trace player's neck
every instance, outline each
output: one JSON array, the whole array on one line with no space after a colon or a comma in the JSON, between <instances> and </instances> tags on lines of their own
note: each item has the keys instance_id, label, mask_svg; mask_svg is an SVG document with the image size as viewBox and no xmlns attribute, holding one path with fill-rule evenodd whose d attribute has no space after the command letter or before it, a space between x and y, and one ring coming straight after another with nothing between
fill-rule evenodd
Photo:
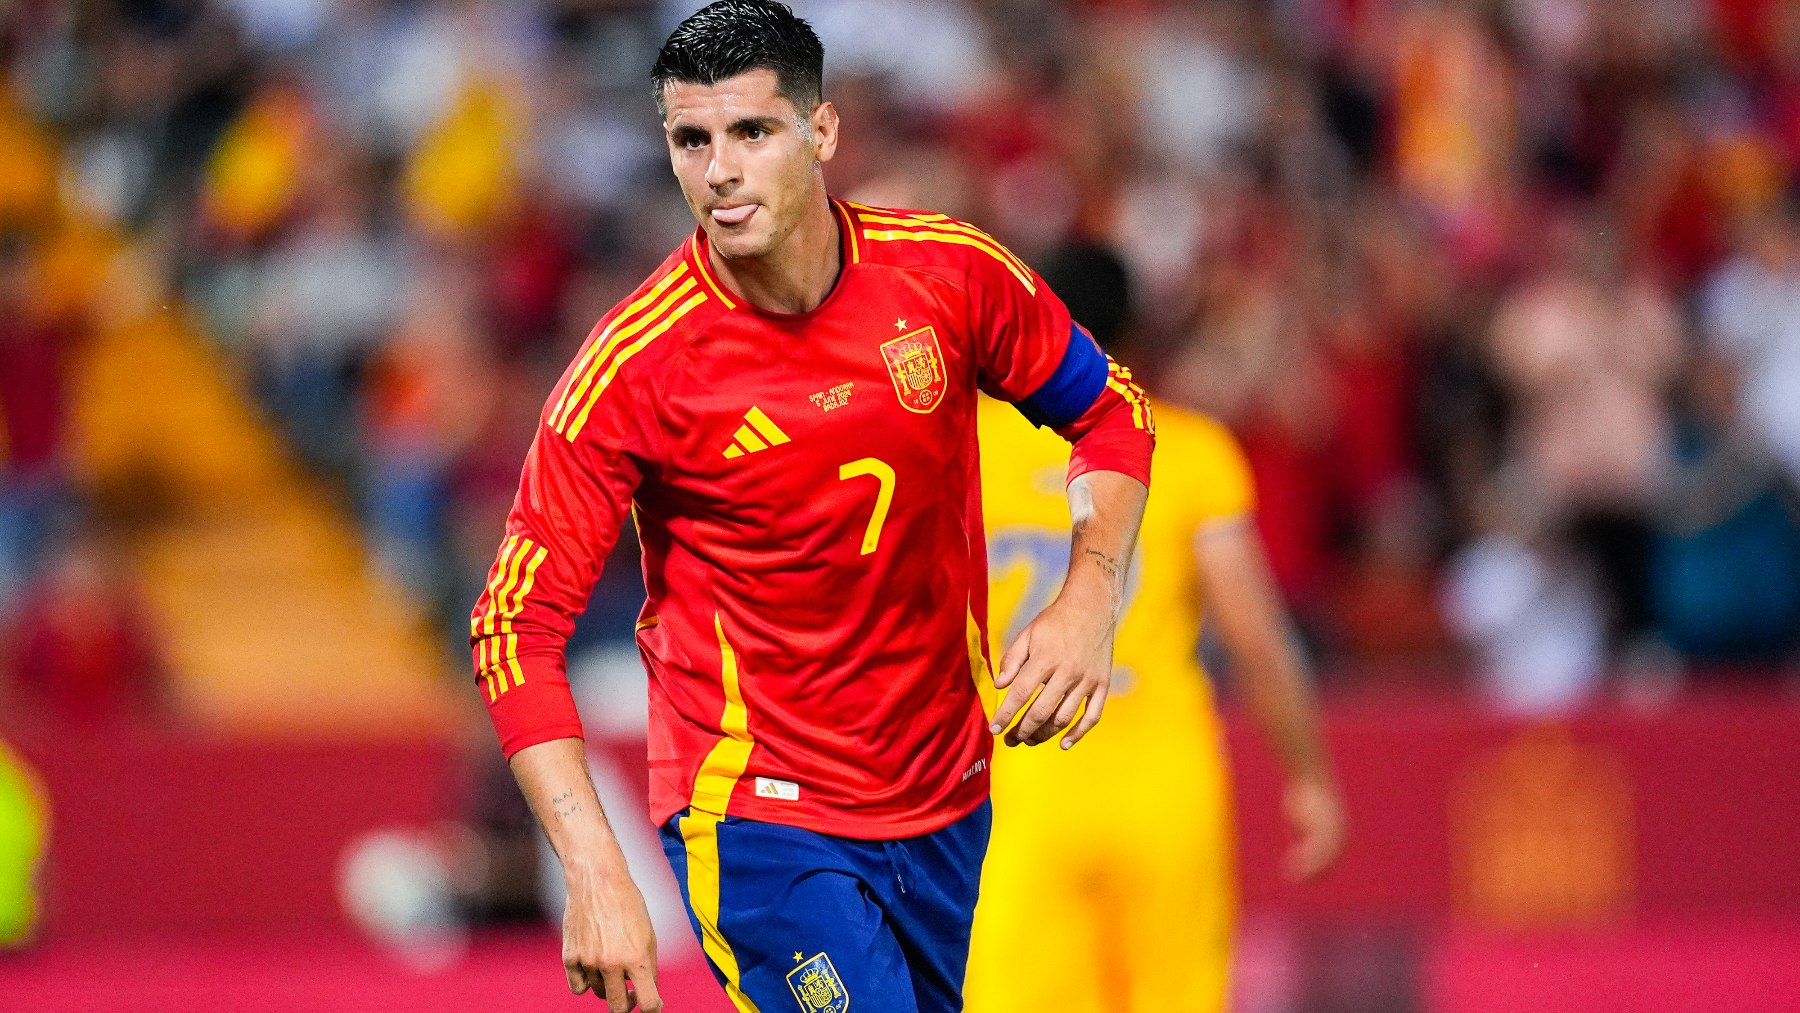
<instances>
[{"instance_id":1,"label":"player's neck","mask_svg":"<svg viewBox=\"0 0 1800 1013\"><path fill-rule=\"evenodd\" d=\"M822 189L794 229L777 248L762 257L735 259L722 258L714 247L708 246L709 265L722 281L756 307L774 313L793 314L810 312L822 303L836 284L842 261L837 220Z\"/></svg>"}]
</instances>

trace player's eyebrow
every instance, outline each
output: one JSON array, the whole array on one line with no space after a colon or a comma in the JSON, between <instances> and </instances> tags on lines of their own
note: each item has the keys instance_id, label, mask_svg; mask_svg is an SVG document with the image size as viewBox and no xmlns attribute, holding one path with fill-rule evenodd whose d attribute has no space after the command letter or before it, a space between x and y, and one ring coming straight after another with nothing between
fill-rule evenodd
<instances>
[{"instance_id":1,"label":"player's eyebrow","mask_svg":"<svg viewBox=\"0 0 1800 1013\"><path fill-rule=\"evenodd\" d=\"M781 118L772 116L748 117L734 121L728 128L729 133L736 135L752 130L768 133L774 133L783 122Z\"/></svg>"},{"instance_id":2,"label":"player's eyebrow","mask_svg":"<svg viewBox=\"0 0 1800 1013\"><path fill-rule=\"evenodd\" d=\"M669 133L672 140L678 144L684 144L690 141L703 141L709 139L706 131L696 126L681 124L670 129Z\"/></svg>"}]
</instances>

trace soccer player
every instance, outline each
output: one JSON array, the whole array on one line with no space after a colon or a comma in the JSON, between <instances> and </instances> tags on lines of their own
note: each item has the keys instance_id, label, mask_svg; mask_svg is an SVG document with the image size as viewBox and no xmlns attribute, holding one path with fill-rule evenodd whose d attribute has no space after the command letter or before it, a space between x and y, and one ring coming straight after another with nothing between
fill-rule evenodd
<instances>
[{"instance_id":1,"label":"soccer player","mask_svg":"<svg viewBox=\"0 0 1800 1013\"><path fill-rule=\"evenodd\" d=\"M1122 619L1105 724L1069 757L1011 750L994 761L995 823L975 927L967 993L969 1013L1144 1011L1214 1013L1224 1008L1234 907L1229 791L1221 731L1196 654L1204 609L1230 655L1233 673L1289 775L1284 807L1297 837L1287 870L1298 879L1323 872L1343 846L1345 822L1308 685L1253 526L1253 481L1230 432L1211 418L1157 403L1156 497L1147 507ZM990 543L992 628L1003 634L1019 627L1056 594L1067 564L1066 508L1055 487L1058 450L991 400L981 405L982 481ZM1106 345L1105 321L1120 319L1126 279L1118 262L1091 248L1052 260L1045 273L1056 280L1073 268L1069 299Z\"/></svg>"},{"instance_id":2,"label":"soccer player","mask_svg":"<svg viewBox=\"0 0 1800 1013\"><path fill-rule=\"evenodd\" d=\"M37 924L39 909L37 878L44 851L49 815L49 806L42 783L24 759L0 740L0 950L21 946L28 942Z\"/></svg>"},{"instance_id":3,"label":"soccer player","mask_svg":"<svg viewBox=\"0 0 1800 1013\"><path fill-rule=\"evenodd\" d=\"M588 778L563 665L563 643L627 514L638 525L648 595L636 632L650 680L650 807L713 972L737 1009L922 1013L960 1009L970 924L989 827L988 769L994 727L1011 742L1076 744L1100 719L1110 676L1113 628L1145 499L1153 437L1138 393L1034 272L980 230L942 215L856 206L828 197L821 171L839 142L837 113L820 95L823 49L808 25L771 0L721 0L686 19L667 39L651 73L675 174L699 226L638 289L603 317L549 397L472 631L478 685L517 780L561 859L568 887L563 956L570 989L602 991L611 1010L657 1009L652 928ZM1073 544L1063 592L1017 636L990 677L975 415L982 389L1069 441L1066 475ZM1006 689L989 722L982 690Z\"/></svg>"}]
</instances>

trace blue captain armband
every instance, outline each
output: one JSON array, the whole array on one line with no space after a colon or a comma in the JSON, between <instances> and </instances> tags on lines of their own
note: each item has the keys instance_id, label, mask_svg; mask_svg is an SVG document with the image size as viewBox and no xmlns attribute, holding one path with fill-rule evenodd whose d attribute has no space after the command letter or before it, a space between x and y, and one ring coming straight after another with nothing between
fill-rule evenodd
<instances>
[{"instance_id":1,"label":"blue captain armband","mask_svg":"<svg viewBox=\"0 0 1800 1013\"><path fill-rule=\"evenodd\" d=\"M1027 397L1017 402L1015 406L1033 425L1055 429L1072 423L1087 411L1104 390L1108 376L1107 359L1095 342L1078 324L1071 323L1069 340L1061 361L1049 378Z\"/></svg>"}]
</instances>

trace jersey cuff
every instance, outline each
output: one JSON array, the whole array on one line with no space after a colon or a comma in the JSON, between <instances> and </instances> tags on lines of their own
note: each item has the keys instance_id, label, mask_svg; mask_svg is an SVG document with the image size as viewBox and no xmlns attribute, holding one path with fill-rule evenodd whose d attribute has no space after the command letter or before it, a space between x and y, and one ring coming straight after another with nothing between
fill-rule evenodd
<instances>
[{"instance_id":1,"label":"jersey cuff","mask_svg":"<svg viewBox=\"0 0 1800 1013\"><path fill-rule=\"evenodd\" d=\"M1107 360L1094 341L1079 325L1071 322L1068 340L1060 362L1048 379L1029 395L1017 403L1018 410L1035 426L1057 429L1075 421L1089 409L1105 388L1108 375Z\"/></svg>"},{"instance_id":2,"label":"jersey cuff","mask_svg":"<svg viewBox=\"0 0 1800 1013\"><path fill-rule=\"evenodd\" d=\"M486 679L479 682L489 715L498 735L503 754L507 759L528 746L560 738L584 738L581 722L559 659L543 655L525 655L517 659L524 683L512 685L494 699L487 700Z\"/></svg>"},{"instance_id":3,"label":"jersey cuff","mask_svg":"<svg viewBox=\"0 0 1800 1013\"><path fill-rule=\"evenodd\" d=\"M1112 471L1130 476L1149 488L1154 439L1147 431L1131 428L1097 428L1072 443L1067 478L1069 482L1090 471Z\"/></svg>"}]
</instances>

